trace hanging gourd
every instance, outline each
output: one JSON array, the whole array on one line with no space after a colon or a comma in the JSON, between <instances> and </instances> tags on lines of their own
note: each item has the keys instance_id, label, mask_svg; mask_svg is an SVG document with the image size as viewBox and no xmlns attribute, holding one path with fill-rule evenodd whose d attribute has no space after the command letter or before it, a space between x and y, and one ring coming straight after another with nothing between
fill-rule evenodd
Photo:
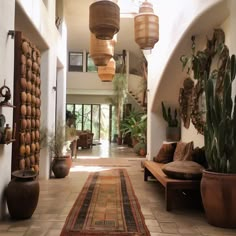
<instances>
[{"instance_id":1,"label":"hanging gourd","mask_svg":"<svg viewBox=\"0 0 236 236\"><path fill-rule=\"evenodd\" d=\"M108 0L103 0L101 1L96 1L90 5L89 12L89 28L92 33L95 34L96 38L104 40L111 40L115 34L119 31L120 25L120 11L119 7L115 2Z\"/></svg>"},{"instance_id":2,"label":"hanging gourd","mask_svg":"<svg viewBox=\"0 0 236 236\"><path fill-rule=\"evenodd\" d=\"M102 82L111 82L113 79L115 74L116 66L115 61L112 57L106 66L99 66L98 69L98 75Z\"/></svg>"},{"instance_id":3,"label":"hanging gourd","mask_svg":"<svg viewBox=\"0 0 236 236\"><path fill-rule=\"evenodd\" d=\"M97 39L94 34L91 33L90 38L90 56L93 60L95 65L98 66L106 66L107 64L114 54L114 48L115 40L105 40Z\"/></svg>"},{"instance_id":4,"label":"hanging gourd","mask_svg":"<svg viewBox=\"0 0 236 236\"><path fill-rule=\"evenodd\" d=\"M135 41L140 47L140 49L145 49L143 50L151 49L153 48L156 42L158 42L159 38L159 20L158 16L154 14L153 8L152 4L146 1L144 2L143 2L139 9L139 14L138 14L134 17L135 37Z\"/></svg>"}]
</instances>

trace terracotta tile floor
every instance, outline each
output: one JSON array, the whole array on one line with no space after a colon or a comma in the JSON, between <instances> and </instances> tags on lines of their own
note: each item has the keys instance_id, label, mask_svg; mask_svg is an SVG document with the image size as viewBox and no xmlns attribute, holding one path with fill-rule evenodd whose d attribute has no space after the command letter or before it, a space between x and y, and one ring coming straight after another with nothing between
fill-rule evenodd
<instances>
[{"instance_id":1,"label":"terracotta tile floor","mask_svg":"<svg viewBox=\"0 0 236 236\"><path fill-rule=\"evenodd\" d=\"M143 182L143 170L140 164L143 159L138 157L133 153L132 149L120 147L114 145L102 144L104 145L93 146L93 148L88 150L79 150L77 158L73 160L73 164L69 176L63 179L40 180L40 199L36 210L31 219L20 221L13 221L9 218L0 223L0 236L59 236L65 220L71 208L90 172L113 168L117 168L122 167L127 169L131 179L136 195L137 196L148 227L152 236L236 236L236 230L223 229L210 226L206 221L202 207L197 207L191 204L191 199L187 200L184 195L176 197L173 211L169 212L165 212L164 197L164 189L158 182L154 181Z\"/></svg>"}]
</instances>

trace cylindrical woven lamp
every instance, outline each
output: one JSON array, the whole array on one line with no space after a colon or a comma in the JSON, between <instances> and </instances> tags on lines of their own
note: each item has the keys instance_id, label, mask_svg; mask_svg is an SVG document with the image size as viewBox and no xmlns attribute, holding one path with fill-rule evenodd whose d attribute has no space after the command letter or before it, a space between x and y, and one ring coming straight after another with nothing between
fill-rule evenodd
<instances>
[{"instance_id":1,"label":"cylindrical woven lamp","mask_svg":"<svg viewBox=\"0 0 236 236\"><path fill-rule=\"evenodd\" d=\"M105 40L97 39L94 34L91 33L90 38L90 56L93 60L95 65L98 66L106 66L107 64L114 54L114 42L116 41L110 40Z\"/></svg>"},{"instance_id":2,"label":"cylindrical woven lamp","mask_svg":"<svg viewBox=\"0 0 236 236\"><path fill-rule=\"evenodd\" d=\"M104 40L109 40L113 38L114 34L115 34L119 31L120 25L120 10L118 5L112 1L108 0L100 0L102 1L97 1L91 4L89 10L89 28L92 33L95 34L96 38Z\"/></svg>"},{"instance_id":3,"label":"cylindrical woven lamp","mask_svg":"<svg viewBox=\"0 0 236 236\"><path fill-rule=\"evenodd\" d=\"M152 4L146 1L141 4L139 11L139 14L134 17L135 37L135 42L139 45L141 49L152 49L154 46L157 41L158 43L159 37L159 20L158 16L154 14L153 8Z\"/></svg>"},{"instance_id":4,"label":"cylindrical woven lamp","mask_svg":"<svg viewBox=\"0 0 236 236\"><path fill-rule=\"evenodd\" d=\"M113 80L115 73L116 66L115 61L112 57L106 66L99 66L98 69L98 75L102 82L111 82Z\"/></svg>"}]
</instances>

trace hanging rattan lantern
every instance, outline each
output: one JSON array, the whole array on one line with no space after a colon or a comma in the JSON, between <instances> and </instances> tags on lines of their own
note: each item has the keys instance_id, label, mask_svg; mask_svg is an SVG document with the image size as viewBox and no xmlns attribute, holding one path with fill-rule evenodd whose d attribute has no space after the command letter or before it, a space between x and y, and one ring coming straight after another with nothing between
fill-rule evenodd
<instances>
[{"instance_id":1,"label":"hanging rattan lantern","mask_svg":"<svg viewBox=\"0 0 236 236\"><path fill-rule=\"evenodd\" d=\"M112 40L105 40L97 39L94 34L91 33L90 38L90 56L93 60L95 65L98 66L106 66L109 61L114 54L114 41Z\"/></svg>"},{"instance_id":2,"label":"hanging rattan lantern","mask_svg":"<svg viewBox=\"0 0 236 236\"><path fill-rule=\"evenodd\" d=\"M98 69L98 75L102 82L111 82L114 77L115 73L116 66L115 61L112 57L106 66L99 66Z\"/></svg>"},{"instance_id":3,"label":"hanging rattan lantern","mask_svg":"<svg viewBox=\"0 0 236 236\"><path fill-rule=\"evenodd\" d=\"M159 20L158 16L154 14L153 8L152 4L146 1L141 4L139 11L139 14L134 17L135 37L135 42L139 45L141 49L152 49L154 46L157 41L158 43L159 37Z\"/></svg>"},{"instance_id":4,"label":"hanging rattan lantern","mask_svg":"<svg viewBox=\"0 0 236 236\"><path fill-rule=\"evenodd\" d=\"M101 1L97 1L91 4L89 10L89 28L92 33L95 34L96 38L104 40L111 40L115 34L119 31L120 26L120 11L119 7L115 2L108 0L103 0Z\"/></svg>"}]
</instances>

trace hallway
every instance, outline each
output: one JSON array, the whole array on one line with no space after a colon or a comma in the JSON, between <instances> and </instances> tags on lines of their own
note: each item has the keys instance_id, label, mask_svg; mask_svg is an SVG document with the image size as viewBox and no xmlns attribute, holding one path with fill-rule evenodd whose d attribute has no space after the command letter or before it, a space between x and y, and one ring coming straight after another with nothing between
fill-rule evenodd
<instances>
[{"instance_id":1,"label":"hallway","mask_svg":"<svg viewBox=\"0 0 236 236\"><path fill-rule=\"evenodd\" d=\"M203 211L193 206L193 204L179 195L176 199L176 205L172 212L165 212L164 195L164 190L162 186L155 181L143 182L143 170L141 167L141 161L143 158L136 156L130 148L113 145L98 145L94 146L90 149L79 150L77 159L74 159L72 167L69 176L63 179L53 179L40 181L40 197L37 209L31 219L22 221L13 221L10 219L6 219L0 223L0 236L59 236L65 220L70 210L85 182L90 172L97 171L101 171L112 168L126 168L128 172L141 207L147 225L152 236L230 236L236 235L236 230L223 229L210 226L206 221Z\"/></svg>"}]
</instances>

